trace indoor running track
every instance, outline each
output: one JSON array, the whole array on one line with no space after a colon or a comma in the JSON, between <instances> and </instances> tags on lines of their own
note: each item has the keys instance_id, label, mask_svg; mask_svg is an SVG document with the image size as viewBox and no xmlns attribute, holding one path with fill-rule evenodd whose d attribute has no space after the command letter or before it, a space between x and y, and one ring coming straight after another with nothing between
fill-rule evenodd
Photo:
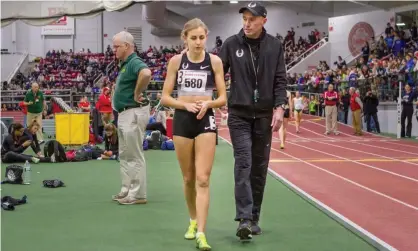
<instances>
[{"instance_id":1,"label":"indoor running track","mask_svg":"<svg viewBox=\"0 0 418 251\"><path fill-rule=\"evenodd\" d=\"M325 120L318 117L304 115L299 135L295 131L294 121L289 123L287 140L284 151L280 149L280 141L277 132L273 136L270 163L270 173L290 188L335 219L381 250L418 250L418 142L399 140L383 136L366 133L363 137L353 136L351 127L338 123L338 129L341 135L324 135L325 129ZM228 128L219 124L219 136L230 143L230 137Z\"/></svg>"}]
</instances>

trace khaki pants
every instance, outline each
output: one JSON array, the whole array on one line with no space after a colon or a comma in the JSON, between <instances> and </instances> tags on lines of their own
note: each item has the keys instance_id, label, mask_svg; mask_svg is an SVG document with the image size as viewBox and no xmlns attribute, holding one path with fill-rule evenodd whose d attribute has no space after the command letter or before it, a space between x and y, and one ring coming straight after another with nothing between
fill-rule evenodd
<instances>
[{"instance_id":1,"label":"khaki pants","mask_svg":"<svg viewBox=\"0 0 418 251\"><path fill-rule=\"evenodd\" d=\"M338 116L337 106L325 106L325 110L326 126L326 132L328 133L332 131L333 133L337 132L337 114Z\"/></svg>"},{"instance_id":2,"label":"khaki pants","mask_svg":"<svg viewBox=\"0 0 418 251\"><path fill-rule=\"evenodd\" d=\"M352 111L352 123L354 131L356 134L360 134L362 133L361 128L362 128L361 113L361 109L357 109L359 110Z\"/></svg>"},{"instance_id":3,"label":"khaki pants","mask_svg":"<svg viewBox=\"0 0 418 251\"><path fill-rule=\"evenodd\" d=\"M29 113L28 111L26 122L28 127L32 123L33 119L36 119L36 121L39 125L39 128L36 135L37 135L37 140L39 141L43 141L42 124L42 113Z\"/></svg>"},{"instance_id":4,"label":"khaki pants","mask_svg":"<svg viewBox=\"0 0 418 251\"><path fill-rule=\"evenodd\" d=\"M146 107L134 108L119 113L118 118L118 132L119 148L120 170L122 183L121 194L127 194L128 198L133 199L146 199L147 194L146 179L146 166L143 147L143 143L146 126L149 120L150 114L150 110L149 106L144 106Z\"/></svg>"}]
</instances>

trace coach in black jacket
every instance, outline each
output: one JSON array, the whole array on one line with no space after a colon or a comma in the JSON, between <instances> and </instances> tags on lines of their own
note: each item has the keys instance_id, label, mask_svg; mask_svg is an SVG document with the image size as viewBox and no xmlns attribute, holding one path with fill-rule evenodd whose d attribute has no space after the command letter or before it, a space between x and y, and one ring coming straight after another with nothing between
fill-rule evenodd
<instances>
[{"instance_id":1,"label":"coach in black jacket","mask_svg":"<svg viewBox=\"0 0 418 251\"><path fill-rule=\"evenodd\" d=\"M286 93L285 88L287 83L284 56L282 46L278 39L268 34L263 27L266 22L267 11L259 2L252 2L238 12L243 14L243 29L236 35L231 36L224 42L219 55L223 62L225 72L231 71L231 85L228 100L228 125L233 146L235 161L235 190L236 212L235 220L240 222L237 231L237 236L243 240L252 238L252 234L261 234L258 224L265 185L271 147L272 131L276 131L280 128L283 118Z\"/></svg>"}]
</instances>

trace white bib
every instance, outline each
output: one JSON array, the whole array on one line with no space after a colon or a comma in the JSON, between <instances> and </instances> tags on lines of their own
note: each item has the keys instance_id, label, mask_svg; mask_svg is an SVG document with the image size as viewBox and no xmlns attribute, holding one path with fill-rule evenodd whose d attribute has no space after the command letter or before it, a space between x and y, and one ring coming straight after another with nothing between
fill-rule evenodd
<instances>
[{"instance_id":1,"label":"white bib","mask_svg":"<svg viewBox=\"0 0 418 251\"><path fill-rule=\"evenodd\" d=\"M203 93L206 91L207 77L207 73L206 71L186 70L179 70L178 73L177 83L180 85L180 90L184 92L197 93Z\"/></svg>"}]
</instances>

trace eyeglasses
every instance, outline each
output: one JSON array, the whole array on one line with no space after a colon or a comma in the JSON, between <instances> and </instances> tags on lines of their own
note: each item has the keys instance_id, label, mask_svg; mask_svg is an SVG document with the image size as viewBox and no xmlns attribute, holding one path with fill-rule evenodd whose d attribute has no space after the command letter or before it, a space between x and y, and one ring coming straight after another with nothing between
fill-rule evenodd
<instances>
[{"instance_id":1,"label":"eyeglasses","mask_svg":"<svg viewBox=\"0 0 418 251\"><path fill-rule=\"evenodd\" d=\"M119 48L125 45L126 46L129 44L127 43L122 43L124 44L117 45L113 45L113 48L117 50Z\"/></svg>"}]
</instances>

